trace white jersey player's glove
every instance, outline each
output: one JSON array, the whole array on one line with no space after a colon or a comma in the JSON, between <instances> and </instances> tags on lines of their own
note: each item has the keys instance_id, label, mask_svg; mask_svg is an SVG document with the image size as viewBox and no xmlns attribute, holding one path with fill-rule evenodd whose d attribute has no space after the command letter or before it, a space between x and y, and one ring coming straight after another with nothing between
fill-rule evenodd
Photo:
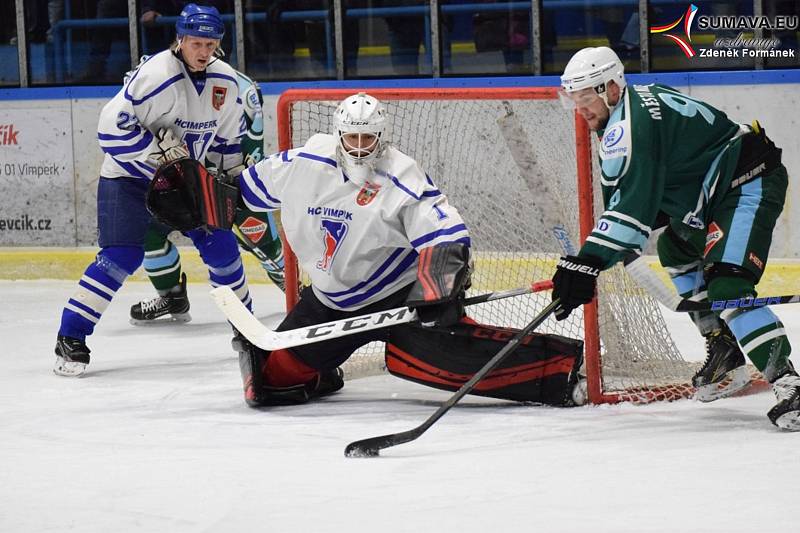
<instances>
[{"instance_id":1,"label":"white jersey player's glove","mask_svg":"<svg viewBox=\"0 0 800 533\"><path fill-rule=\"evenodd\" d=\"M158 147L159 151L149 154L149 159L155 162L160 166L182 158L189 157L189 153L188 148L184 142L176 138L171 130L167 128L161 128L156 135Z\"/></svg>"}]
</instances>

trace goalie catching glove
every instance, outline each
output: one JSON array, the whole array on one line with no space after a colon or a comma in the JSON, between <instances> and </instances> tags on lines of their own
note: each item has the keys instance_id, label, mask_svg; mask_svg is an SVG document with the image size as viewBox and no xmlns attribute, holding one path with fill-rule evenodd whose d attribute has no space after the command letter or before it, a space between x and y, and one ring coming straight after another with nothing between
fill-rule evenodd
<instances>
[{"instance_id":1,"label":"goalie catching glove","mask_svg":"<svg viewBox=\"0 0 800 533\"><path fill-rule=\"evenodd\" d=\"M236 206L239 193L238 188L214 176L198 161L187 158L181 158L159 167L147 190L146 204L148 209L158 221L177 230L186 231L202 227L226 229L231 229L236 215Z\"/></svg>"},{"instance_id":2,"label":"goalie catching glove","mask_svg":"<svg viewBox=\"0 0 800 533\"><path fill-rule=\"evenodd\" d=\"M424 326L446 326L456 324L464 314L464 294L469 285L470 272L469 261L469 249L464 243L446 243L422 249L419 254L417 280L407 298L406 305L417 311L420 323Z\"/></svg>"},{"instance_id":3,"label":"goalie catching glove","mask_svg":"<svg viewBox=\"0 0 800 533\"><path fill-rule=\"evenodd\" d=\"M591 256L581 257L571 256L562 257L557 265L556 272L552 279L553 283L552 300L558 298L560 303L554 312L557 320L565 320L575 308L591 302L595 295L597 279L601 270L601 259Z\"/></svg>"}]
</instances>

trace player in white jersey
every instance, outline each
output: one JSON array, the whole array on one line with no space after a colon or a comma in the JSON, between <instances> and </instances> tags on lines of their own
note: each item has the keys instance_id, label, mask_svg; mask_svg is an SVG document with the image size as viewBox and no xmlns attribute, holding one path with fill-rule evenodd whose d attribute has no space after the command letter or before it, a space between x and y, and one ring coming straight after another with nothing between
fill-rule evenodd
<instances>
[{"instance_id":1,"label":"player in white jersey","mask_svg":"<svg viewBox=\"0 0 800 533\"><path fill-rule=\"evenodd\" d=\"M144 246L145 254L142 266L159 294L156 298L146 300L133 305L130 312L131 323L138 325L161 323L166 321L187 322L191 320L189 300L186 287L186 274L182 272L181 259L178 248L167 238L173 229L153 219L145 236ZM282 247L275 218L272 212L255 212L239 208L233 229L242 250L249 251L261 264L270 280L283 290L284 286L283 259ZM239 71L235 71L239 87L239 92L244 108L244 116L247 129L241 140L241 150L246 166L251 166L264 158L263 131L263 99L257 83Z\"/></svg>"},{"instance_id":2,"label":"player in white jersey","mask_svg":"<svg viewBox=\"0 0 800 533\"><path fill-rule=\"evenodd\" d=\"M80 280L77 290L64 307L57 339L55 373L66 376L81 376L90 358L86 341L122 283L142 264L144 236L152 217L145 205L145 196L152 178L159 167L178 159L211 160L221 172L238 173L243 169L239 138L244 131L243 111L234 70L220 59L219 43L224 33L224 25L216 8L188 4L176 21L177 40L171 48L147 59L133 74L121 90L102 110L98 127L98 140L105 154L98 183L98 242L101 249ZM235 237L231 231L205 228L185 229L207 265L212 285L229 285L249 308L250 297Z\"/></svg>"},{"instance_id":3,"label":"player in white jersey","mask_svg":"<svg viewBox=\"0 0 800 533\"><path fill-rule=\"evenodd\" d=\"M496 338L506 336L508 331L463 321L463 295L469 279L470 234L461 216L414 159L386 143L383 137L386 118L380 101L361 92L345 99L335 112L335 133L314 135L302 147L275 154L244 171L238 179L241 204L254 211L280 210L286 238L312 282L278 328L283 331L407 305L416 308L425 326L415 325L370 331L299 347L265 352L240 337L233 343L239 354L246 403L252 406L298 403L338 390L343 384L339 367L358 347L376 340L387 341L387 368L397 376L454 391L504 345ZM567 403L580 363L580 342L551 336L533 336L495 375L476 389L477 393L502 398L558 404Z\"/></svg>"}]
</instances>

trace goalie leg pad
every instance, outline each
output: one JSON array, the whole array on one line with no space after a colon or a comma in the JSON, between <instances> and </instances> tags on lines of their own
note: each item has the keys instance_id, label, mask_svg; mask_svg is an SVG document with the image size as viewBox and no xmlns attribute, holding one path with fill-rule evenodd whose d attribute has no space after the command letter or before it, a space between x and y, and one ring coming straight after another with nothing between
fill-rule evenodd
<instances>
[{"instance_id":1,"label":"goalie leg pad","mask_svg":"<svg viewBox=\"0 0 800 533\"><path fill-rule=\"evenodd\" d=\"M253 345L237 333L232 342L233 349L239 353L239 363L243 384L245 402L251 407L255 407L304 404L313 398L334 392L342 388L341 374L337 372L338 382L329 378L323 382L321 374L301 362L289 350L265 351Z\"/></svg>"},{"instance_id":2,"label":"goalie leg pad","mask_svg":"<svg viewBox=\"0 0 800 533\"><path fill-rule=\"evenodd\" d=\"M467 319L456 325L446 328L424 328L414 325L396 327L392 330L385 354L388 371L398 377L443 390L455 391L465 383L497 353L518 330L481 325ZM583 341L550 334L532 334L497 368L476 385L471 394L496 398L561 406L572 405L572 392L578 380L578 371L582 363Z\"/></svg>"}]
</instances>

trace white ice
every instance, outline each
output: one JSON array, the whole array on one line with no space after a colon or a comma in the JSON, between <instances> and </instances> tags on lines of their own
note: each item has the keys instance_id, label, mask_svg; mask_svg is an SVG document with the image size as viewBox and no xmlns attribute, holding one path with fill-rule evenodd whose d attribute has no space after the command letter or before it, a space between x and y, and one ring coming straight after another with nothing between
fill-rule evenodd
<instances>
[{"instance_id":1,"label":"white ice","mask_svg":"<svg viewBox=\"0 0 800 533\"><path fill-rule=\"evenodd\" d=\"M5 532L352 532L675 532L798 531L799 461L800 434L779 432L764 415L774 402L771 392L703 404L690 400L641 406L625 405L561 409L534 407L467 397L417 441L383 451L378 459L347 459L342 448L352 440L415 428L450 395L386 376L349 381L340 394L306 406L253 410L243 404L237 361L229 345L230 332L202 284L189 285L194 321L182 326L137 328L127 324L128 306L152 294L148 285L133 282L122 289L89 341L93 359L86 376L77 380L52 375L54 341L62 306L75 286L71 281L0 282L0 324L0 531ZM673 315L668 319L687 358L702 358L702 344L685 317ZM279 295L270 285L253 287L258 315L274 321L282 307ZM796 345L800 340L800 309L792 305L777 309Z\"/></svg>"}]
</instances>

